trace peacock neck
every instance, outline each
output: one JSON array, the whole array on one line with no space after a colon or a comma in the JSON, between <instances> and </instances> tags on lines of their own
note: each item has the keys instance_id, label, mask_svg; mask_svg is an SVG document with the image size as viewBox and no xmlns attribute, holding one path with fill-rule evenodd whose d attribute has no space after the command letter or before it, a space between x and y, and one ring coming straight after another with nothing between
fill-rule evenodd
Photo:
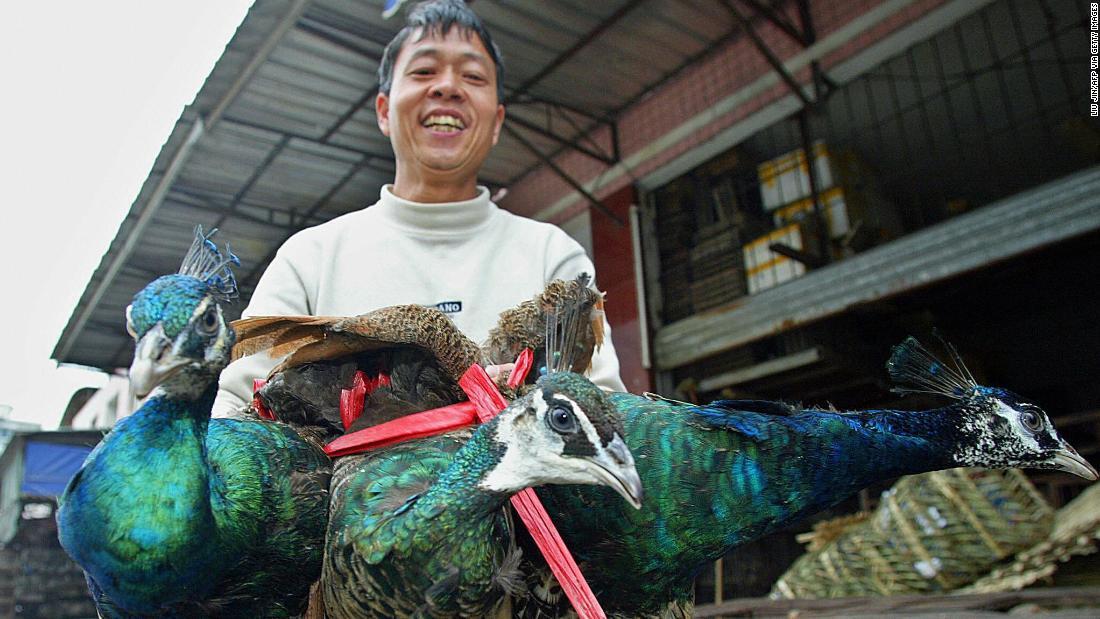
<instances>
[{"instance_id":1,"label":"peacock neck","mask_svg":"<svg viewBox=\"0 0 1100 619\"><path fill-rule=\"evenodd\" d=\"M195 396L175 392L169 389L156 391L135 414L147 417L151 428L178 429L193 427L199 436L204 437L210 421L211 410L217 391L217 383L207 386Z\"/></svg>"},{"instance_id":2,"label":"peacock neck","mask_svg":"<svg viewBox=\"0 0 1100 619\"><path fill-rule=\"evenodd\" d=\"M953 405L946 407L922 411L888 410L874 410L857 413L866 441L867 456L874 467L868 484L876 481L959 466L954 455L962 438L961 423L967 412L963 405Z\"/></svg>"},{"instance_id":3,"label":"peacock neck","mask_svg":"<svg viewBox=\"0 0 1100 619\"><path fill-rule=\"evenodd\" d=\"M459 517L479 518L501 506L509 498L506 493L488 490L479 485L501 462L507 447L496 438L501 419L500 415L481 426L455 455L451 463L423 498L425 502L446 504L450 512Z\"/></svg>"}]
</instances>

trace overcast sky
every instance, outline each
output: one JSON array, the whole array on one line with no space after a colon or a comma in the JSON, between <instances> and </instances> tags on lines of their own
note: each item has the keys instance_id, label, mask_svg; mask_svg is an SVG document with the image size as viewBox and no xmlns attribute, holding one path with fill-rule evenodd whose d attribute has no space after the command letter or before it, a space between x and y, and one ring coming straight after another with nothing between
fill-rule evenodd
<instances>
[{"instance_id":1,"label":"overcast sky","mask_svg":"<svg viewBox=\"0 0 1100 619\"><path fill-rule=\"evenodd\" d=\"M104 254L184 106L190 103L246 13L251 0L72 0L65 2L19 2L6 4L0 23L0 189L2 219L0 251L0 339L6 346L0 358L0 404L14 407L8 417L55 428L72 392L81 386L104 384L105 376L85 370L56 366L49 356L91 276Z\"/></svg>"}]
</instances>

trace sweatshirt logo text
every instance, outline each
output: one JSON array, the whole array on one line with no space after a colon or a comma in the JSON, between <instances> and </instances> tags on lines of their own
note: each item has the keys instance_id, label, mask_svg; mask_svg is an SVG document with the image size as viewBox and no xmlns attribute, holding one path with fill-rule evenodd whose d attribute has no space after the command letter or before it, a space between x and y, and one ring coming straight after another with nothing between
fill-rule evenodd
<instances>
[{"instance_id":1,"label":"sweatshirt logo text","mask_svg":"<svg viewBox=\"0 0 1100 619\"><path fill-rule=\"evenodd\" d=\"M449 314L460 313L462 310L462 301L445 301L436 304L435 308L445 313Z\"/></svg>"}]
</instances>

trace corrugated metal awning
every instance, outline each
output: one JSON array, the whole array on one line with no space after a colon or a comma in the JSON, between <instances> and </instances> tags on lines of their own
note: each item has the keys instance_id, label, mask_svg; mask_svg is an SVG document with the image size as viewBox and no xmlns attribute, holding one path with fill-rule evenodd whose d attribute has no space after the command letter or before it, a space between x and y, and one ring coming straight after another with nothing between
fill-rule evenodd
<instances>
[{"instance_id":1,"label":"corrugated metal awning","mask_svg":"<svg viewBox=\"0 0 1100 619\"><path fill-rule=\"evenodd\" d=\"M123 327L123 310L135 292L154 277L174 271L191 240L193 225L217 226L244 263L239 275L243 301L229 312L240 311L275 250L295 231L374 202L382 184L392 180L393 162L388 140L377 131L373 108L377 66L384 46L402 25L402 20L382 20L382 0L257 0L193 102L182 114L63 332L52 356L59 361L109 369L129 365L133 346ZM551 154L573 146L596 158L615 159L610 130L602 144L578 138L613 119L645 93L739 30L719 2L687 3L676 0L632 0L529 2L479 0L475 6L505 53L505 87L510 125L542 153ZM508 186L542 164L539 156L506 133L482 170L482 181L492 187ZM653 41L660 41L660 53L654 53Z\"/></svg>"}]
</instances>

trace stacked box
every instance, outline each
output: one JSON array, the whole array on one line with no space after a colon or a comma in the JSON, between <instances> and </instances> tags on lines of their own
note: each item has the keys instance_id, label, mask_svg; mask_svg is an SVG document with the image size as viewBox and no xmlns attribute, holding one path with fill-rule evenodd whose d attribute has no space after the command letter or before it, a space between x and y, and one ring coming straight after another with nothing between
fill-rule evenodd
<instances>
[{"instance_id":1,"label":"stacked box","mask_svg":"<svg viewBox=\"0 0 1100 619\"><path fill-rule=\"evenodd\" d=\"M795 260L772 251L769 246L776 243L783 244L795 249L805 250L809 236L800 224L794 223L780 228L743 246L743 255L749 293L752 294L775 286L800 276L806 272L805 265Z\"/></svg>"},{"instance_id":2,"label":"stacked box","mask_svg":"<svg viewBox=\"0 0 1100 619\"><path fill-rule=\"evenodd\" d=\"M811 195L809 172L804 149L797 149L760 164L757 168L764 210L771 211ZM823 142L817 141L812 148L819 193L841 182L836 157L830 153Z\"/></svg>"},{"instance_id":3,"label":"stacked box","mask_svg":"<svg viewBox=\"0 0 1100 619\"><path fill-rule=\"evenodd\" d=\"M881 240L895 237L901 234L901 225L897 210L891 204L880 198L878 193L870 190L857 191L844 187L835 187L822 193L820 197L830 238L841 239L860 228L869 232ZM775 225L779 227L794 223L811 223L814 211L813 199L808 197L777 209L773 215Z\"/></svg>"},{"instance_id":4,"label":"stacked box","mask_svg":"<svg viewBox=\"0 0 1100 619\"><path fill-rule=\"evenodd\" d=\"M820 198L830 238L843 238L851 230L850 210L844 189L836 187L821 193ZM776 227L780 228L793 223L803 223L812 224L814 212L814 203L812 197L808 197L777 209L774 213L773 217Z\"/></svg>"}]
</instances>

